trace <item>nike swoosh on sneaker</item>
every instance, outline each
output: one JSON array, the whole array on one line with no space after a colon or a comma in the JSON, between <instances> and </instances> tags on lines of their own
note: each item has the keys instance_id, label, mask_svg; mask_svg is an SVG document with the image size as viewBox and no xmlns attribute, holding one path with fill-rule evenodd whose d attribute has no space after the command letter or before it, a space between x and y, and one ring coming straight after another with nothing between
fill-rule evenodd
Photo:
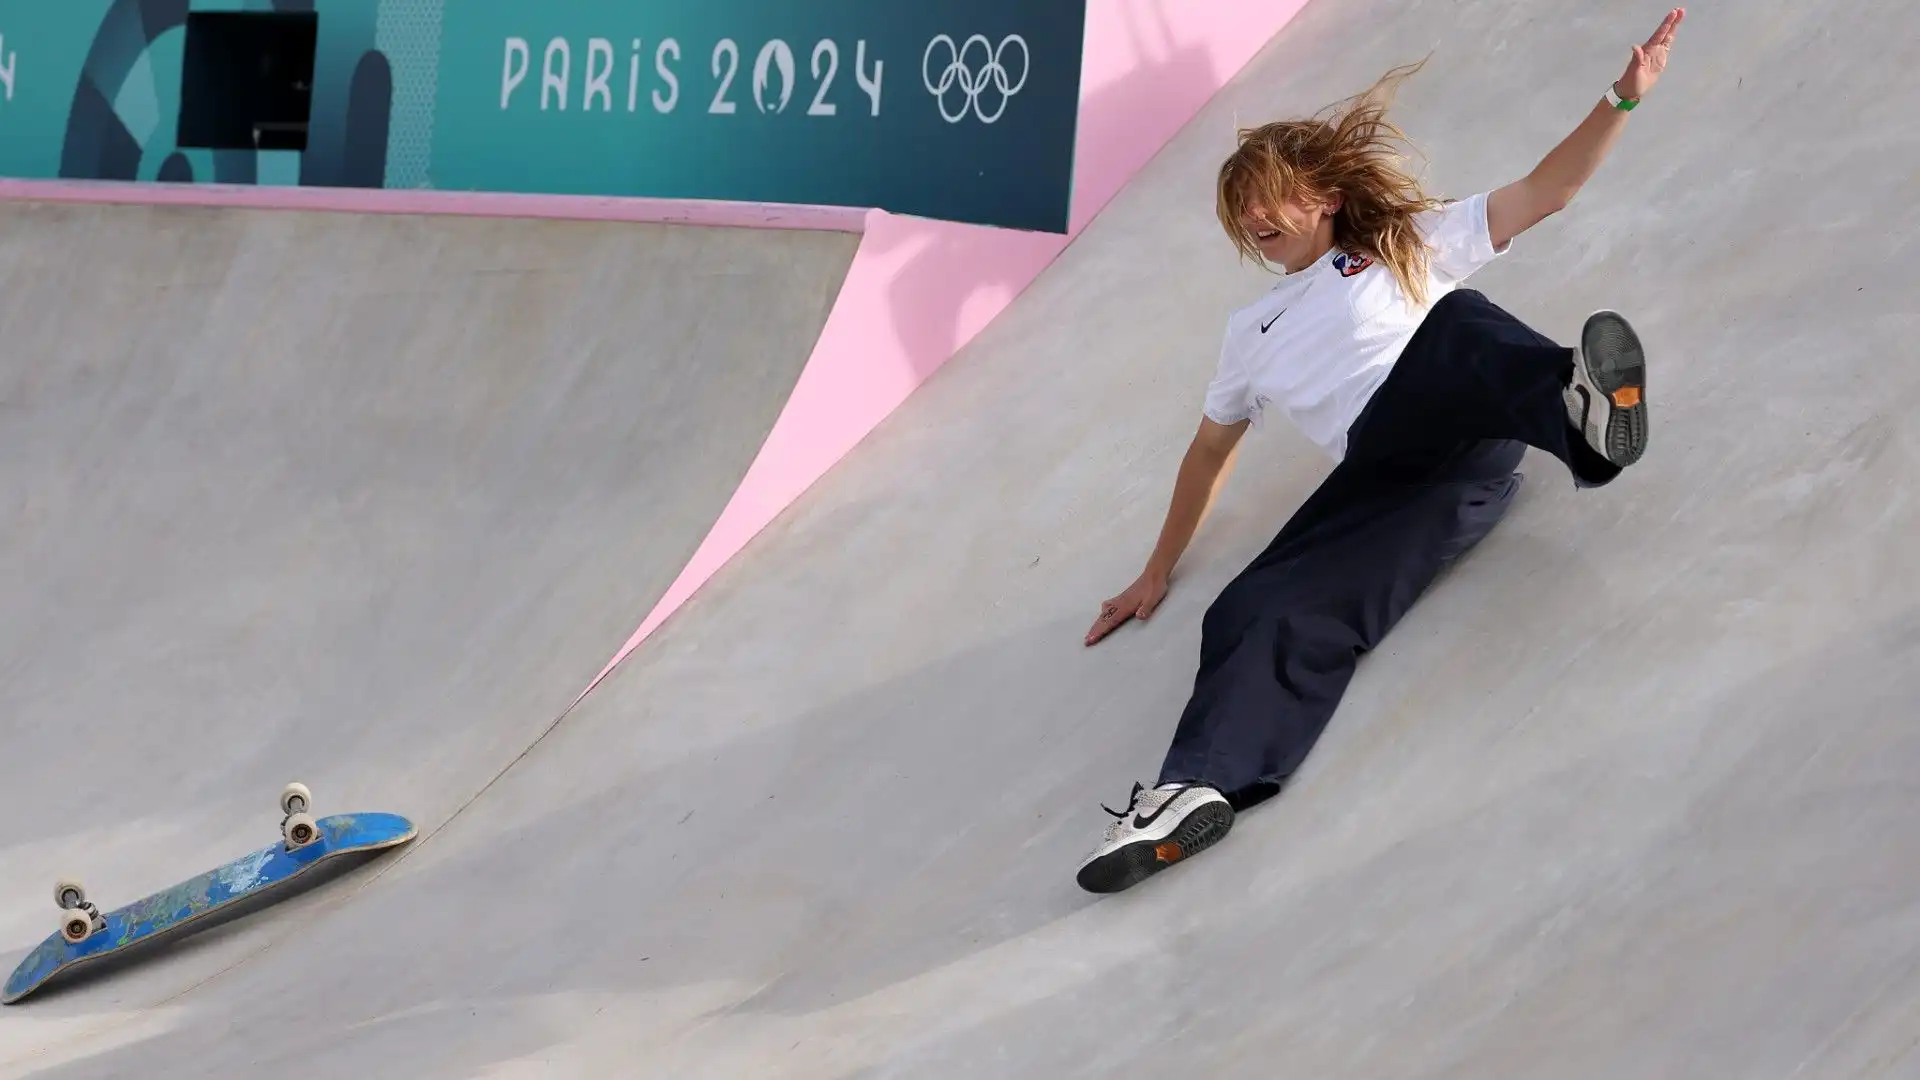
<instances>
[{"instance_id":1,"label":"nike swoosh on sneaker","mask_svg":"<svg viewBox=\"0 0 1920 1080\"><path fill-rule=\"evenodd\" d=\"M1142 816L1136 812L1132 826L1136 829L1147 829L1176 801L1187 792L1188 788L1181 788L1172 792L1150 815Z\"/></svg>"}]
</instances>

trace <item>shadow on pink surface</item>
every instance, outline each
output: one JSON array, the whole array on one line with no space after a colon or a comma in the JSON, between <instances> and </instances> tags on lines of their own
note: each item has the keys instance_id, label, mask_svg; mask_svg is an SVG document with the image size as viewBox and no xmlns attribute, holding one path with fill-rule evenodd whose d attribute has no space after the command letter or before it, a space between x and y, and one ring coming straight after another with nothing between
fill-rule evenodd
<instances>
[{"instance_id":1,"label":"shadow on pink surface","mask_svg":"<svg viewBox=\"0 0 1920 1080\"><path fill-rule=\"evenodd\" d=\"M876 211L869 215L861 246L805 371L745 478L693 557L629 640L570 706L569 711L744 546L998 315L1071 241L1145 164L1295 15L1305 0L1226 0L1200 5L1174 0L1112 0L1089 8L1076 150L1073 208L1068 236L1031 233L901 217Z\"/></svg>"}]
</instances>

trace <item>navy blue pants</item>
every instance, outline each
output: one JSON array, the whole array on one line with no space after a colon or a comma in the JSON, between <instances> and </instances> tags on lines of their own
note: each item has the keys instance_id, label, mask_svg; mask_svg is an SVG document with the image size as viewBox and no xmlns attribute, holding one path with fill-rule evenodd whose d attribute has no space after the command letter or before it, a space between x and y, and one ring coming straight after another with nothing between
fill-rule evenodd
<instances>
[{"instance_id":1,"label":"navy blue pants","mask_svg":"<svg viewBox=\"0 0 1920 1080\"><path fill-rule=\"evenodd\" d=\"M1204 616L1199 668L1190 699L1179 721L1157 782L1198 781L1218 787L1238 810L1273 796L1305 758L1331 718L1363 654L1376 647L1444 568L1490 533L1512 504L1522 478L1516 471L1529 445L1559 457L1580 487L1604 486L1620 469L1592 450L1567 418L1562 392L1571 378L1573 350L1543 337L1475 291L1457 289L1436 303L1349 434L1347 454L1267 546L1222 592Z\"/></svg>"}]
</instances>

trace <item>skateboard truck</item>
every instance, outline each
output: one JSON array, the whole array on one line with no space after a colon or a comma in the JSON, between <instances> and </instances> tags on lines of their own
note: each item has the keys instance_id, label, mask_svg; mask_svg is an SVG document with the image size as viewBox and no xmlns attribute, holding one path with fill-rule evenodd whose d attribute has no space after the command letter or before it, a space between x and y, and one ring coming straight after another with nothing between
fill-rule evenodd
<instances>
[{"instance_id":1,"label":"skateboard truck","mask_svg":"<svg viewBox=\"0 0 1920 1080\"><path fill-rule=\"evenodd\" d=\"M61 932L66 941L77 944L105 926L105 921L97 907L88 900L83 885L76 880L62 879L56 883L55 890L56 905L64 912L68 912L62 919Z\"/></svg>"},{"instance_id":2,"label":"skateboard truck","mask_svg":"<svg viewBox=\"0 0 1920 1080\"><path fill-rule=\"evenodd\" d=\"M283 790L280 797L280 805L283 815L281 830L288 852L312 843L318 836L318 828L316 820L308 811L311 805L311 793L305 785L296 781L288 784Z\"/></svg>"}]
</instances>

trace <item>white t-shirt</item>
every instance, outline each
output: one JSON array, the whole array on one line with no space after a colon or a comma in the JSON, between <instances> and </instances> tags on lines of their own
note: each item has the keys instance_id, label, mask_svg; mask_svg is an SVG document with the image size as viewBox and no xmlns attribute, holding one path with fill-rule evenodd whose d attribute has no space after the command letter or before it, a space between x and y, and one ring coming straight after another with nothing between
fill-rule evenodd
<instances>
[{"instance_id":1,"label":"white t-shirt","mask_svg":"<svg viewBox=\"0 0 1920 1080\"><path fill-rule=\"evenodd\" d=\"M1258 427L1267 408L1276 408L1336 461L1345 457L1347 431L1385 378L1433 303L1507 249L1494 250L1487 223L1487 193L1417 215L1416 224L1431 248L1427 305L1416 308L1387 268L1375 260L1334 249L1303 270L1287 275L1263 296L1229 315L1216 373L1206 392L1204 414L1223 425L1249 420Z\"/></svg>"}]
</instances>

